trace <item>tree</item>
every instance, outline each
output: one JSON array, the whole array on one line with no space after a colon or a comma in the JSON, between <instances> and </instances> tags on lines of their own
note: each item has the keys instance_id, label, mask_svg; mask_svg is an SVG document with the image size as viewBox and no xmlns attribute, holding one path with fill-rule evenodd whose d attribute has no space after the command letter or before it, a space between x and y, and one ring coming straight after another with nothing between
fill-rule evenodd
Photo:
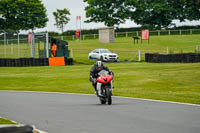
<instances>
[{"instance_id":1,"label":"tree","mask_svg":"<svg viewBox=\"0 0 200 133\"><path fill-rule=\"evenodd\" d=\"M184 10L185 15L186 13L186 19L191 21L194 20L199 20L200 18L200 0L185 0L185 8L183 8Z\"/></svg>"},{"instance_id":2,"label":"tree","mask_svg":"<svg viewBox=\"0 0 200 133\"><path fill-rule=\"evenodd\" d=\"M180 20L180 22L182 22L186 20L199 20L200 18L200 0L153 0L126 0L127 4L131 7L132 10L130 10L130 16L131 20L133 20L138 24L145 25L149 25L155 27L156 29L160 29L163 27L167 27L170 25L172 25L172 21L175 20Z\"/></svg>"},{"instance_id":3,"label":"tree","mask_svg":"<svg viewBox=\"0 0 200 133\"><path fill-rule=\"evenodd\" d=\"M89 19L84 22L105 22L103 23L107 26L111 26L118 25L125 22L127 17L128 17L128 13L129 9L126 6L125 0L83 0L89 5L85 7L86 15L87 18Z\"/></svg>"},{"instance_id":4,"label":"tree","mask_svg":"<svg viewBox=\"0 0 200 133\"><path fill-rule=\"evenodd\" d=\"M186 20L199 20L200 18L200 0L85 0L83 1L88 3L88 6L85 8L86 12L86 17L90 19L85 22L104 22L104 24L108 26L119 25L120 23L124 23L126 19L130 19L134 21L134 22L143 26L147 26L159 29L173 25L172 21L175 20L179 20L182 22Z\"/></svg>"},{"instance_id":5,"label":"tree","mask_svg":"<svg viewBox=\"0 0 200 133\"><path fill-rule=\"evenodd\" d=\"M161 29L163 27L167 27L172 24L172 21L176 18L177 14L177 9L174 9L173 6L169 5L168 2L169 4L168 0L147 0L137 0L133 2L132 3L131 0L127 3L135 10L130 11L130 16L131 20L134 20L134 22L143 26L149 25L149 27L153 27L157 29ZM179 7L178 9L180 9Z\"/></svg>"},{"instance_id":6,"label":"tree","mask_svg":"<svg viewBox=\"0 0 200 133\"><path fill-rule=\"evenodd\" d=\"M53 12L53 14L55 18L56 23L55 24L58 28L62 30L62 34L63 32L64 26L70 21L70 17L69 19L68 15L71 15L68 9L64 8L63 10L56 9L58 10L55 12Z\"/></svg>"},{"instance_id":7,"label":"tree","mask_svg":"<svg viewBox=\"0 0 200 133\"><path fill-rule=\"evenodd\" d=\"M29 30L29 29L33 30L36 28L41 28L45 27L48 20L46 13L46 9L45 8L41 1L42 0L1 0L0 3L0 22L2 25L1 29L2 28L5 30L18 30L16 31L23 30Z\"/></svg>"}]
</instances>

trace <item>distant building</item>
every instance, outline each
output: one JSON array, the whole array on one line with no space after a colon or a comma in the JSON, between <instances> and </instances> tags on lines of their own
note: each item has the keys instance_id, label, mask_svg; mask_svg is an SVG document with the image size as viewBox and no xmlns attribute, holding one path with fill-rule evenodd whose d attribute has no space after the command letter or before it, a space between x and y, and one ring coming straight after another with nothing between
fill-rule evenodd
<instances>
[{"instance_id":1,"label":"distant building","mask_svg":"<svg viewBox=\"0 0 200 133\"><path fill-rule=\"evenodd\" d=\"M102 43L114 43L115 34L114 27L108 27L104 28L100 28L99 31L99 42Z\"/></svg>"}]
</instances>

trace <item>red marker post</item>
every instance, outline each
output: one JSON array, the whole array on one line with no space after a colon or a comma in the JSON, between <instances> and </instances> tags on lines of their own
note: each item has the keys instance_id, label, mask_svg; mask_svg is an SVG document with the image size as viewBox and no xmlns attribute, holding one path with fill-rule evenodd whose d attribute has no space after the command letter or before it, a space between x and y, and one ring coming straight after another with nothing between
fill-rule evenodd
<instances>
[{"instance_id":1,"label":"red marker post","mask_svg":"<svg viewBox=\"0 0 200 133\"><path fill-rule=\"evenodd\" d=\"M28 43L31 43L32 41L32 34L33 33L29 32L28 37Z\"/></svg>"}]
</instances>

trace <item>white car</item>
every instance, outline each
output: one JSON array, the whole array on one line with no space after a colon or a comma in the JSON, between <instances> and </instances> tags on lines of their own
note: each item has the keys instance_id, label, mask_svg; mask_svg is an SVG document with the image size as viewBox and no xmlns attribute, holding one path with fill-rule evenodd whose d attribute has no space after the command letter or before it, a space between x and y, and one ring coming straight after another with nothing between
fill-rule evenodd
<instances>
[{"instance_id":1,"label":"white car","mask_svg":"<svg viewBox=\"0 0 200 133\"><path fill-rule=\"evenodd\" d=\"M103 61L113 61L117 62L119 57L116 53L114 53L111 52L107 49L96 49L92 51L91 51L88 56L89 59L101 59Z\"/></svg>"}]
</instances>

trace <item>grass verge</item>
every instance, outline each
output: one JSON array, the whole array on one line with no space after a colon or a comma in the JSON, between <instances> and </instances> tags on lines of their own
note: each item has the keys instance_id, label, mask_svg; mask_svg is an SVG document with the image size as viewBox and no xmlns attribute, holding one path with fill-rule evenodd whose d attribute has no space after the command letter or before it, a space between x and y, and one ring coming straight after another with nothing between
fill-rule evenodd
<instances>
[{"instance_id":1,"label":"grass verge","mask_svg":"<svg viewBox=\"0 0 200 133\"><path fill-rule=\"evenodd\" d=\"M7 124L18 124L14 122L4 118L0 118L0 125Z\"/></svg>"},{"instance_id":2,"label":"grass verge","mask_svg":"<svg viewBox=\"0 0 200 133\"><path fill-rule=\"evenodd\" d=\"M121 96L142 98L153 99L171 101L182 102L187 103L200 104L200 63L191 63L187 64L183 63L159 63L161 64L153 63L124 63L120 64L106 64L115 74L114 89L114 96ZM94 90L89 80L89 72L92 65L78 65L74 66L70 66L48 67L32 67L10 68L0 68L0 90L7 90L30 91L39 91L58 92L79 93L90 94L94 94Z\"/></svg>"}]
</instances>

